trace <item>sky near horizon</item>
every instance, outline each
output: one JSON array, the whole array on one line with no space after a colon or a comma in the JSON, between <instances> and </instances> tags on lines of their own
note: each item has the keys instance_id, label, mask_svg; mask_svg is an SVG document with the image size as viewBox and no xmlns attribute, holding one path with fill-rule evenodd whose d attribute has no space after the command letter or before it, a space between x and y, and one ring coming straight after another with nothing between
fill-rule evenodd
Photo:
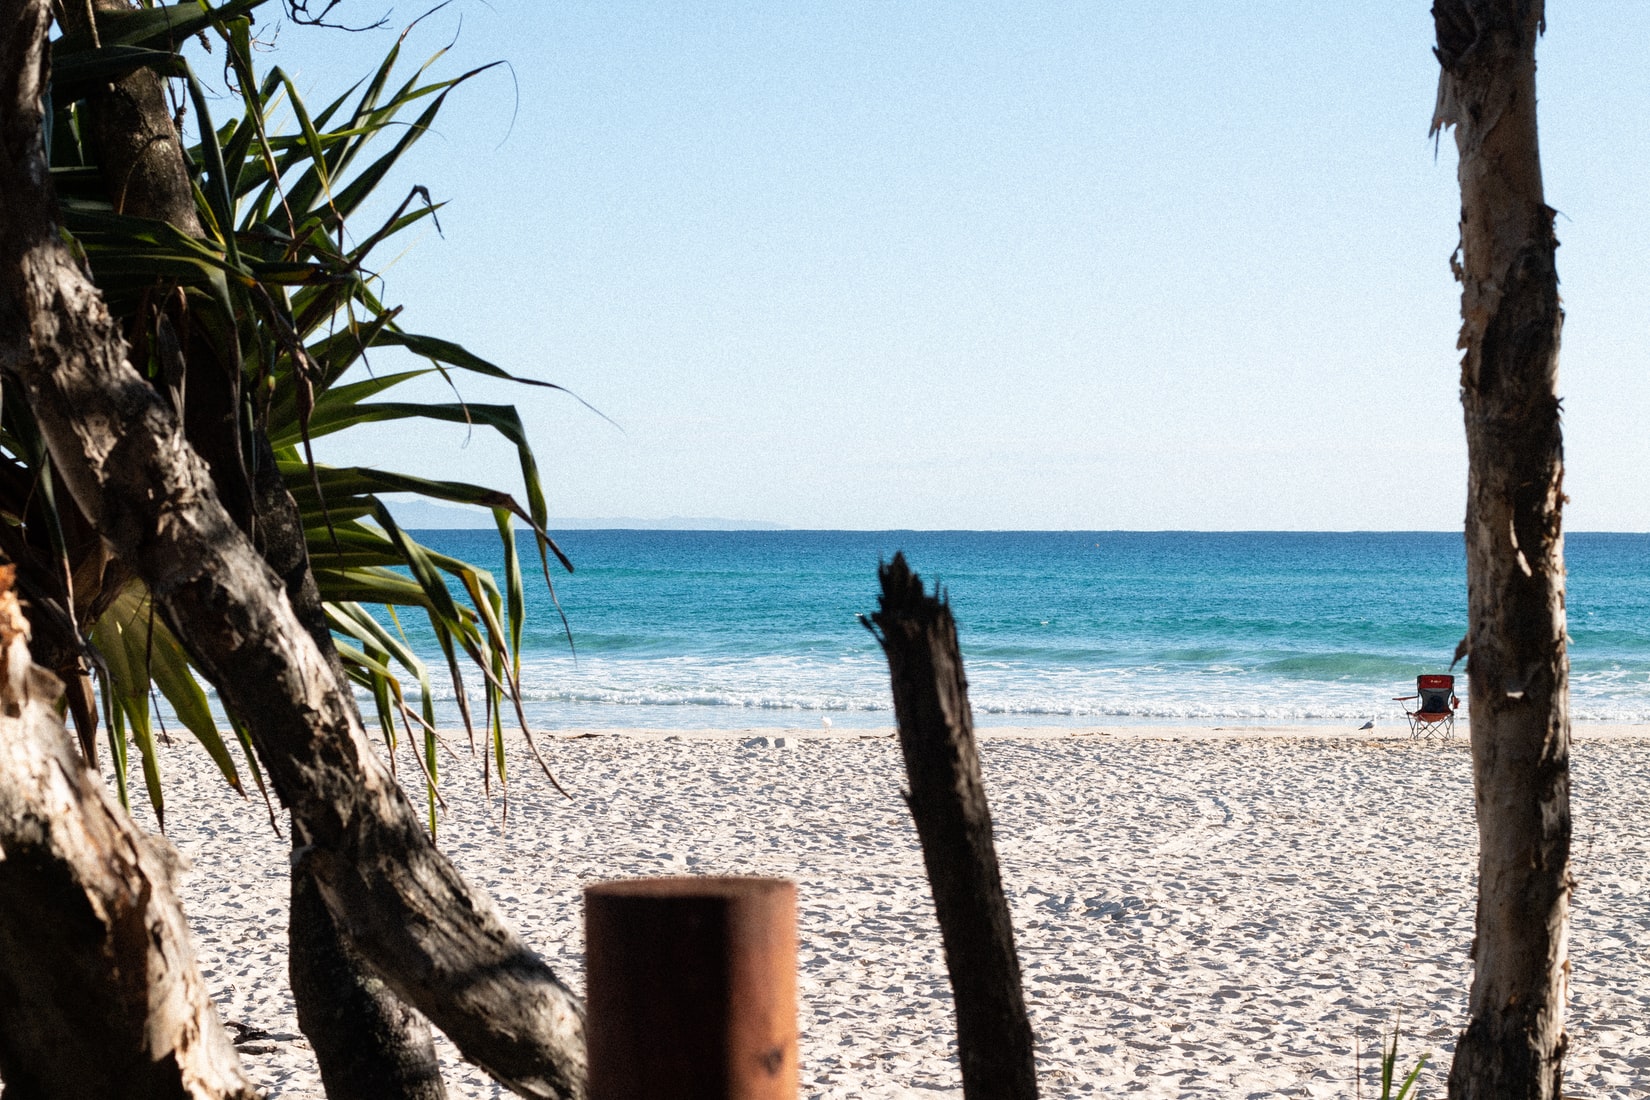
<instances>
[{"instance_id":1,"label":"sky near horizon","mask_svg":"<svg viewBox=\"0 0 1650 1100\"><path fill-rule=\"evenodd\" d=\"M1365 3L661 4L457 0L412 31L406 54L420 60L456 37L437 74L508 60L460 89L391 192L421 182L446 203L440 225L384 272L386 300L406 303L405 326L458 340L511 370L568 386L623 427L621 431L565 398L465 381L467 399L518 403L539 453L553 516L715 516L811 528L1210 529L1455 529L1464 513L1465 451L1457 392L1458 289L1448 272L1458 216L1454 142L1426 139L1437 83L1428 0ZM1650 64L1650 2L1551 3L1538 56L1542 155L1567 315L1562 360L1570 530L1650 530ZM319 457L516 487L513 451L491 439L378 426L323 446ZM283 27L270 56L317 101L368 71L419 9L396 6L387 30L356 36Z\"/></svg>"}]
</instances>

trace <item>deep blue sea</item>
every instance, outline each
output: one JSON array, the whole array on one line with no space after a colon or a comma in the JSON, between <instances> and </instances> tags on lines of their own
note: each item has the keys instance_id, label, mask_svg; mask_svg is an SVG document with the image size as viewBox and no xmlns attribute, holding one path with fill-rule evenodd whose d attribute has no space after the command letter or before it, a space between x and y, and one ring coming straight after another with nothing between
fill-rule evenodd
<instances>
[{"instance_id":1,"label":"deep blue sea","mask_svg":"<svg viewBox=\"0 0 1650 1100\"><path fill-rule=\"evenodd\" d=\"M724 532L590 530L557 535L578 571L552 575L573 636L571 648L540 574L530 574L522 685L529 719L539 727L743 728L892 725L891 703L883 654L857 617L875 608L877 562L902 549L919 574L946 587L958 622L977 723L983 726L1205 721L1240 723L1402 721L1392 697L1412 690L1417 673L1446 671L1465 626L1464 552L1455 533ZM1650 721L1650 535L1581 533L1567 536L1573 716L1581 720ZM498 569L502 559L494 532L443 530L417 533L431 547ZM444 664L426 624L404 613L408 638L431 665L444 725L457 722ZM523 537L523 564L538 561Z\"/></svg>"}]
</instances>

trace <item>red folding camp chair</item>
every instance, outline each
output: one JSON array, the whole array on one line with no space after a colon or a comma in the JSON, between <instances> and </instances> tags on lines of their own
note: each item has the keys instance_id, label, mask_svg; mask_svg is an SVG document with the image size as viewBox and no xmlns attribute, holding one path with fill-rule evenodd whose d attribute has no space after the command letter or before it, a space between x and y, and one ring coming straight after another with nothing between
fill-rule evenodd
<instances>
[{"instance_id":1,"label":"red folding camp chair","mask_svg":"<svg viewBox=\"0 0 1650 1100\"><path fill-rule=\"evenodd\" d=\"M1394 701L1407 702L1416 700L1416 707L1412 710L1406 707L1404 711L1409 722L1413 736L1430 736L1435 733L1445 738L1452 736L1456 709L1460 701L1454 693L1454 677L1450 675L1420 675L1417 679L1417 694L1398 698Z\"/></svg>"}]
</instances>

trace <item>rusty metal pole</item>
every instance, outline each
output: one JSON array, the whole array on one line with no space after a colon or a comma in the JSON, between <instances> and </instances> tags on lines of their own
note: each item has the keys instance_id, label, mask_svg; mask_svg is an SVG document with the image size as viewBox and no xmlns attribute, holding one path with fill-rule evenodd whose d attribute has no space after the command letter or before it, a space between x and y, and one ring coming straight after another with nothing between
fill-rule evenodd
<instances>
[{"instance_id":1,"label":"rusty metal pole","mask_svg":"<svg viewBox=\"0 0 1650 1100\"><path fill-rule=\"evenodd\" d=\"M751 877L685 877L614 881L590 885L585 892L589 1100L795 1100L798 1093L795 884L788 880Z\"/></svg>"}]
</instances>

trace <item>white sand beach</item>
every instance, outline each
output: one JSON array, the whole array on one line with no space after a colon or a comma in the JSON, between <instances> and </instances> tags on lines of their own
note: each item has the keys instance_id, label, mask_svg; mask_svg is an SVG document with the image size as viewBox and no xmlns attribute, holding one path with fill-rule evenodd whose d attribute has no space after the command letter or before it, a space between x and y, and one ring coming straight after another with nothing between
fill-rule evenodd
<instances>
[{"instance_id":1,"label":"white sand beach","mask_svg":"<svg viewBox=\"0 0 1650 1100\"><path fill-rule=\"evenodd\" d=\"M1359 1058L1370 1094L1380 1030L1402 1012L1402 1066L1431 1052L1419 1096L1441 1097L1454 1037L1464 1019L1473 918L1475 842L1466 741L1426 744L1384 729L1375 737L1307 728L1135 727L1115 730L984 730L982 754L1047 1097L1352 1097ZM581 887L604 877L693 873L786 875L799 881L802 1096L822 1098L960 1097L947 980L913 827L900 797L903 764L890 733L855 731L568 732L541 742L572 801L560 797L518 754L505 827L466 760L450 774L440 843L569 983L582 991ZM1596 1098L1650 1097L1650 729L1578 726L1573 755L1576 893L1567 1092ZM241 1048L247 1067L272 1098L321 1097L313 1056L298 1031L285 976L286 842L273 834L262 806L230 794L195 745L166 747L169 837L194 862L183 896L209 983L225 1018L268 1032ZM452 1097L507 1096L442 1040Z\"/></svg>"}]
</instances>

